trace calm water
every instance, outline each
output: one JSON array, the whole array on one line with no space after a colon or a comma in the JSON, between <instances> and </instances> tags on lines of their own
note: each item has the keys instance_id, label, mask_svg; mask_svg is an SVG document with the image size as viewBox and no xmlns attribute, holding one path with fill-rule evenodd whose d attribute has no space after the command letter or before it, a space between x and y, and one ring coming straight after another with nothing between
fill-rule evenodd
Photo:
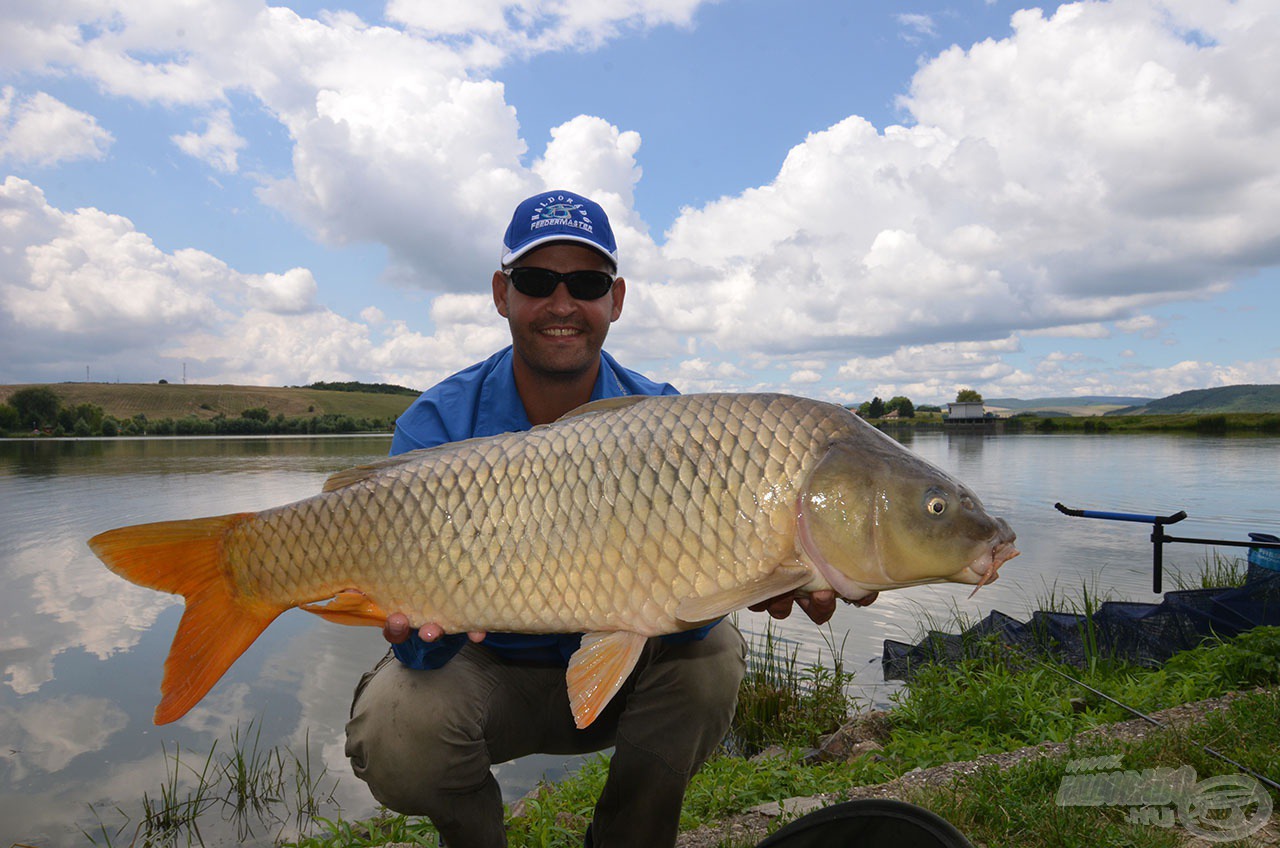
<instances>
[{"instance_id":1,"label":"calm water","mask_svg":"<svg viewBox=\"0 0 1280 848\"><path fill-rule=\"evenodd\" d=\"M343 728L354 683L386 649L377 630L334 626L297 611L282 615L187 718L159 729L151 724L164 657L182 609L179 599L131 586L105 570L83 544L94 533L124 524L264 508L315 494L331 472L386 455L388 437L0 442L0 684L0 847L15 842L44 846L89 844L80 830L124 823L117 806L135 816L144 793L156 798L167 775L165 750L199 766L213 743L253 719L262 730L261 746L284 745L328 769L344 818L367 816L375 807L343 756ZM1117 599L1151 600L1148 526L1067 518L1052 510L1055 500L1081 508L1166 514L1185 508L1192 518L1176 527L1175 535L1244 539L1247 531L1280 532L1280 439L1171 436L993 436L926 433L903 437L911 449L975 487L991 511L1011 520L1024 553L971 600L963 587L935 586L885 593L871 608L842 608L829 628L818 629L801 616L783 623L782 632L808 662L841 642L862 698L882 704L893 689L881 681L878 663L883 638L915 641L921 622L957 611L976 618L995 608L1022 617L1055 588L1059 595L1087 583ZM509 799L517 798L544 776L553 780L577 762L538 756L497 769ZM235 826L215 815L200 822L205 844L239 844ZM1207 554L1201 547L1169 546L1166 565L1193 574ZM743 612L739 624L750 633L763 633L766 617ZM269 842L278 830L260 830L248 841Z\"/></svg>"}]
</instances>

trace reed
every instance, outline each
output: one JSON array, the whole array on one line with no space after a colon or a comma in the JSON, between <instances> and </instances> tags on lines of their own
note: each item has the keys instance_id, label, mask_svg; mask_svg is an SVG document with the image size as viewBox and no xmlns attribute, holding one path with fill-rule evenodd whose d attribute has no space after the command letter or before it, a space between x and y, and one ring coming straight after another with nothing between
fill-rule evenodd
<instances>
[{"instance_id":1,"label":"reed","mask_svg":"<svg viewBox=\"0 0 1280 848\"><path fill-rule=\"evenodd\" d=\"M1197 572L1189 576L1177 571L1171 572L1171 581L1177 590L1201 589L1242 586L1246 581L1248 570L1248 562L1246 558L1225 555L1216 550L1207 552L1199 563Z\"/></svg>"},{"instance_id":2,"label":"reed","mask_svg":"<svg viewBox=\"0 0 1280 848\"><path fill-rule=\"evenodd\" d=\"M109 846L120 844L152 846L205 845L201 822L209 824L215 815L219 821L233 823L240 843L258 841L261 835L272 832L272 841L279 842L290 821L299 832L311 826L324 804L333 804L337 779L324 791L326 769L313 770L308 734L302 759L285 746L261 747L261 724L252 720L242 732L239 724L231 731L227 753L218 754L218 739L197 767L176 745L172 753L161 743L166 775L155 792L144 792L137 809L127 810L114 805L105 822L101 811L90 805L96 826L81 830L91 844Z\"/></svg>"},{"instance_id":3,"label":"reed","mask_svg":"<svg viewBox=\"0 0 1280 848\"><path fill-rule=\"evenodd\" d=\"M853 701L847 690L855 675L846 669L843 657L844 643L836 644L829 628L823 631L830 662L824 664L821 650L813 663L802 665L798 662L798 646L785 644L770 621L763 634L750 640L748 647L747 670L739 689L737 708L725 747L731 753L749 756L771 746L815 746L821 737L838 729L852 713Z\"/></svg>"}]
</instances>

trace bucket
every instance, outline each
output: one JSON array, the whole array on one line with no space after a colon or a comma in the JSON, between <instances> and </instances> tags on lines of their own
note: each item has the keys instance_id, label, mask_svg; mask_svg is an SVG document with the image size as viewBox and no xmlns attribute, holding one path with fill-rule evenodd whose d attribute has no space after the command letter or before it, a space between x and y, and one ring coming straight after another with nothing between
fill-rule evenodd
<instances>
[{"instance_id":1,"label":"bucket","mask_svg":"<svg viewBox=\"0 0 1280 848\"><path fill-rule=\"evenodd\" d=\"M1274 548L1258 548L1250 547L1248 555L1249 564L1280 572L1280 549ZM1268 543L1280 543L1280 537L1270 534L1249 532L1249 536L1252 541Z\"/></svg>"},{"instance_id":2,"label":"bucket","mask_svg":"<svg viewBox=\"0 0 1280 848\"><path fill-rule=\"evenodd\" d=\"M782 828L758 844L756 848L972 848L972 844L949 822L927 809L901 801L886 799L862 799L835 804L804 816Z\"/></svg>"}]
</instances>

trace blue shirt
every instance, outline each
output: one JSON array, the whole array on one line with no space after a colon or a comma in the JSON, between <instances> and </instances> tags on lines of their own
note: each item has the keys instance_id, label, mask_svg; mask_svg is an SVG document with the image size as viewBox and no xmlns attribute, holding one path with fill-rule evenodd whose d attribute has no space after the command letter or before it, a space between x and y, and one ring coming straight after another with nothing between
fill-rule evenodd
<instances>
[{"instance_id":1,"label":"blue shirt","mask_svg":"<svg viewBox=\"0 0 1280 848\"><path fill-rule=\"evenodd\" d=\"M422 394L398 419L390 455L465 439L528 430L532 427L516 387L512 363L513 349L509 346L487 359L451 376ZM519 634L490 632L482 644L505 658L529 662L565 664L579 645L581 634ZM678 391L668 384L655 382L620 365L606 352L602 351L600 368L590 400L635 395L676 395ZM394 655L405 665L420 669L439 668L455 655L467 641L467 634L449 634L430 644L413 633L407 641L393 646ZM713 624L663 639L702 639Z\"/></svg>"}]
</instances>

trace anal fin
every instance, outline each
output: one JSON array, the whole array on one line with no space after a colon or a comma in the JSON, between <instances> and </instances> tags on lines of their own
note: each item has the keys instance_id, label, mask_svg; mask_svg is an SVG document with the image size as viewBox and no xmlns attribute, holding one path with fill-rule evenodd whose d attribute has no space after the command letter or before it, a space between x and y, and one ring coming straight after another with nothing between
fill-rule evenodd
<instances>
[{"instance_id":1,"label":"anal fin","mask_svg":"<svg viewBox=\"0 0 1280 848\"><path fill-rule=\"evenodd\" d=\"M366 595L356 590L343 590L327 603L316 603L302 604L299 608L340 624L360 626L382 626L389 615Z\"/></svg>"},{"instance_id":2,"label":"anal fin","mask_svg":"<svg viewBox=\"0 0 1280 848\"><path fill-rule=\"evenodd\" d=\"M570 659L566 675L570 703L576 726L582 730L592 723L617 692L635 667L646 642L646 637L636 633L624 631L586 633L583 637L581 645Z\"/></svg>"}]
</instances>

